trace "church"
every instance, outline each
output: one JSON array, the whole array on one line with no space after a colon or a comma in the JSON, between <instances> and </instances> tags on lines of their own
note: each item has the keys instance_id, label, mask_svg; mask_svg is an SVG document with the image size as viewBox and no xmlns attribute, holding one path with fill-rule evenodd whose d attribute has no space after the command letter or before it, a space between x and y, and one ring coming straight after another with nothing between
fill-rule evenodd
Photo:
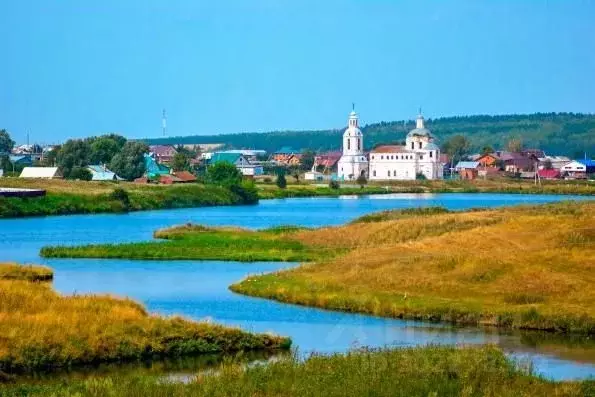
<instances>
[{"instance_id":1,"label":"church","mask_svg":"<svg viewBox=\"0 0 595 397\"><path fill-rule=\"evenodd\" d=\"M340 180L353 180L362 175L372 181L403 180L414 180L422 176L428 179L443 179L443 167L440 161L440 148L436 145L434 136L425 126L425 122L420 110L416 123L416 127L407 134L404 146L398 145L381 145L376 147L366 156L363 149L363 134L359 128L358 115L353 110L349 117L349 124L343 135L343 154L338 165L338 175Z\"/></svg>"}]
</instances>

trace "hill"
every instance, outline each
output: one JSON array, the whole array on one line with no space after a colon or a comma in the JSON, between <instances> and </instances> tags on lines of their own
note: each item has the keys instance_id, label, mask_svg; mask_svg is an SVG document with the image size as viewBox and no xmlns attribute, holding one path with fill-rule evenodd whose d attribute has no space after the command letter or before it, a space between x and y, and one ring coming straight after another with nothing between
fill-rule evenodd
<instances>
[{"instance_id":1,"label":"hill","mask_svg":"<svg viewBox=\"0 0 595 397\"><path fill-rule=\"evenodd\" d=\"M595 154L595 114L561 113L537 113L528 115L502 115L492 116L486 115L447 117L427 120L427 125L442 143L455 134L462 134L471 139L474 150L479 150L485 146L491 146L496 149L504 147L510 138L520 138L526 147L534 147L542 149L551 155L566 155L582 159L585 152L591 155ZM231 148L256 148L273 152L284 146L290 146L299 149L331 150L340 148L342 128L321 130L254 132L231 134L209 135L144 139L147 144L165 144L169 145L209 143L222 143ZM402 121L383 122L365 125L362 130L365 135L365 145L367 150L378 144L404 141L407 132L414 127L414 121Z\"/></svg>"}]
</instances>

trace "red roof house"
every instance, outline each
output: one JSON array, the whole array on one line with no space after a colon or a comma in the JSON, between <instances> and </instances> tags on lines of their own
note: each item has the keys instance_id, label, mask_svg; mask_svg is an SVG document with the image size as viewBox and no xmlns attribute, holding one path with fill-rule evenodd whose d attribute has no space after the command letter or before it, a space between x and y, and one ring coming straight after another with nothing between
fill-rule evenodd
<instances>
[{"instance_id":1,"label":"red roof house","mask_svg":"<svg viewBox=\"0 0 595 397\"><path fill-rule=\"evenodd\" d=\"M547 179L558 179L562 176L561 175L560 171L555 169L542 169L537 171L540 178Z\"/></svg>"}]
</instances>

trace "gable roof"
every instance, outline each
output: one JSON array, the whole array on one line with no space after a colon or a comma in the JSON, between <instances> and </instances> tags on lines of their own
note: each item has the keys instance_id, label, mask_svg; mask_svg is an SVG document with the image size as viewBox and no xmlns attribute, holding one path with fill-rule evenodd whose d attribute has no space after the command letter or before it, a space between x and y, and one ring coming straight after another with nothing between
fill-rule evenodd
<instances>
[{"instance_id":1,"label":"gable roof","mask_svg":"<svg viewBox=\"0 0 595 397\"><path fill-rule=\"evenodd\" d=\"M171 146L163 145L154 145L149 147L151 153L153 153L157 156L159 157L163 156L167 156L166 157L175 155L177 153L176 149Z\"/></svg>"},{"instance_id":2,"label":"gable roof","mask_svg":"<svg viewBox=\"0 0 595 397\"><path fill-rule=\"evenodd\" d=\"M113 172L103 166L99 165L90 165L86 167L92 174L92 180L97 181L108 181L115 180L119 179L117 175Z\"/></svg>"},{"instance_id":3,"label":"gable roof","mask_svg":"<svg viewBox=\"0 0 595 397\"><path fill-rule=\"evenodd\" d=\"M191 173L187 171L178 171L174 173L174 176L178 178L180 181L185 182L192 182L197 180L196 176L195 176Z\"/></svg>"},{"instance_id":4,"label":"gable roof","mask_svg":"<svg viewBox=\"0 0 595 397\"><path fill-rule=\"evenodd\" d=\"M455 169L474 169L478 167L479 166L479 162L475 161L460 161L456 164Z\"/></svg>"},{"instance_id":5,"label":"gable roof","mask_svg":"<svg viewBox=\"0 0 595 397\"><path fill-rule=\"evenodd\" d=\"M145 153L144 156L146 171L146 175L150 178L154 178L161 175L166 175L170 173L170 168L162 164L157 163L153 157Z\"/></svg>"},{"instance_id":6,"label":"gable roof","mask_svg":"<svg viewBox=\"0 0 595 397\"><path fill-rule=\"evenodd\" d=\"M24 167L20 175L21 178L58 178L62 177L61 173L59 172L58 167Z\"/></svg>"},{"instance_id":7,"label":"gable roof","mask_svg":"<svg viewBox=\"0 0 595 397\"><path fill-rule=\"evenodd\" d=\"M232 164L235 164L240 158L244 158L243 157L241 153L215 152L211 157L210 162L213 164L217 162L228 162Z\"/></svg>"}]
</instances>

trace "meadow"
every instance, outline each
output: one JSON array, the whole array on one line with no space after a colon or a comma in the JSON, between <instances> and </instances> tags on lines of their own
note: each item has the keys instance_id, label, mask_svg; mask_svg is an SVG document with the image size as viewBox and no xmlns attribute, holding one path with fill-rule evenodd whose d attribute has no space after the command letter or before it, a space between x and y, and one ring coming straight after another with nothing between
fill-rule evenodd
<instances>
[{"instance_id":1,"label":"meadow","mask_svg":"<svg viewBox=\"0 0 595 397\"><path fill-rule=\"evenodd\" d=\"M131 300L107 295L80 295L64 296L57 294L45 280L50 280L51 270L44 268L26 267L15 269L17 264L0 265L0 379L10 380L14 375L35 371L45 371L103 362L121 362L160 357L176 357L201 354L234 353L243 351L288 349L291 343L290 339L266 334L254 334L205 322L194 322L178 317L161 317L149 314L142 305Z\"/></svg>"},{"instance_id":2,"label":"meadow","mask_svg":"<svg viewBox=\"0 0 595 397\"><path fill-rule=\"evenodd\" d=\"M151 376L94 378L82 381L55 384L37 385L0 386L0 396L106 396L116 397L123 396L163 397L168 396L321 396L336 397L361 396L433 396L487 396L498 397L549 396L568 397L591 396L595 391L595 381L554 382L536 376L528 369L508 359L501 351L494 347L447 347L429 346L391 350L355 350L344 355L314 355L303 361L296 356L272 361L264 365L244 365L229 361L208 372L198 374L186 383Z\"/></svg>"},{"instance_id":3,"label":"meadow","mask_svg":"<svg viewBox=\"0 0 595 397\"><path fill-rule=\"evenodd\" d=\"M41 254L50 257L99 257L145 259L201 259L303 261L300 267L269 274L252 276L229 287L235 292L292 303L329 309L401 318L595 335L595 292L590 286L595 284L595 202L565 202L545 205L450 212L442 208L410 209L367 215L345 226L314 229L283 227L259 231L209 228L197 225L184 225L157 232L156 236L169 240L140 243L70 247L44 247Z\"/></svg>"}]
</instances>

